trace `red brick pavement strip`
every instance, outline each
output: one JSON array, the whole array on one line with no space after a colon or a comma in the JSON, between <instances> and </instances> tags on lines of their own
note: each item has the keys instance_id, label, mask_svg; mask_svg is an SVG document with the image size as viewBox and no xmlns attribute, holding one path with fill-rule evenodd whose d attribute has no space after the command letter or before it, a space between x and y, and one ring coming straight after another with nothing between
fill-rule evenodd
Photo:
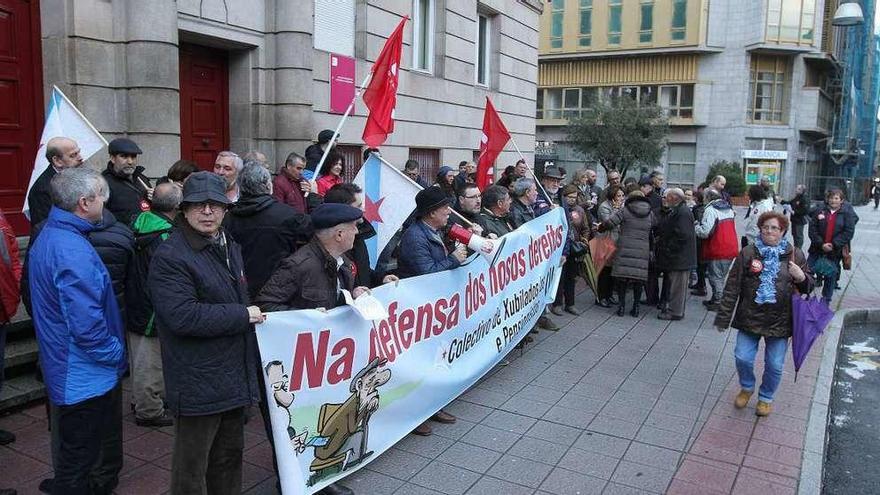
<instances>
[{"instance_id":1,"label":"red brick pavement strip","mask_svg":"<svg viewBox=\"0 0 880 495\"><path fill-rule=\"evenodd\" d=\"M7 416L0 417L0 428L13 432L17 437L16 442L6 446L0 446L0 488L15 488L20 495L39 495L38 484L44 479L52 476L50 441L44 405L37 405ZM166 493L170 485L173 438L174 428L145 428L135 425L133 415L129 413L123 418L123 446L124 460L119 483L115 493L123 495L160 495ZM274 477L270 444L266 439L261 419L257 413L245 426L245 446L242 487L244 493Z\"/></svg>"}]
</instances>

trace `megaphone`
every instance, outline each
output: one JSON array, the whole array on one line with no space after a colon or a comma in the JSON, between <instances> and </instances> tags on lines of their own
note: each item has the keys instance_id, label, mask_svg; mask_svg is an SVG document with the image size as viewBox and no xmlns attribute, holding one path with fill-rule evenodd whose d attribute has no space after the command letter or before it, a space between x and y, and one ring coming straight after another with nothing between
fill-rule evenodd
<instances>
[{"instance_id":1,"label":"megaphone","mask_svg":"<svg viewBox=\"0 0 880 495\"><path fill-rule=\"evenodd\" d=\"M470 249L478 253L485 258L490 265L494 265L498 258L506 241L503 237L500 239L490 239L480 236L457 224L453 224L449 231L449 238L466 245Z\"/></svg>"}]
</instances>

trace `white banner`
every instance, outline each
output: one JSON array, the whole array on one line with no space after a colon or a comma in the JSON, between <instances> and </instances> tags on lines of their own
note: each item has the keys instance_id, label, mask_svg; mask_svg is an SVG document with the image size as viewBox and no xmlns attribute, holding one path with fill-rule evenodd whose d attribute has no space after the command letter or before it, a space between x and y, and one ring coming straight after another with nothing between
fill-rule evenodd
<instances>
[{"instance_id":1,"label":"white banner","mask_svg":"<svg viewBox=\"0 0 880 495\"><path fill-rule=\"evenodd\" d=\"M491 266L483 255L474 255L458 269L407 279L375 289L372 294L388 309L388 318L375 321L364 320L352 307L344 306L325 312L310 310L270 313L257 330L282 489L285 494L312 493L364 466L473 385L527 335L555 294L561 272L560 261L567 227L562 209L557 208L500 239L504 241Z\"/></svg>"}]
</instances>

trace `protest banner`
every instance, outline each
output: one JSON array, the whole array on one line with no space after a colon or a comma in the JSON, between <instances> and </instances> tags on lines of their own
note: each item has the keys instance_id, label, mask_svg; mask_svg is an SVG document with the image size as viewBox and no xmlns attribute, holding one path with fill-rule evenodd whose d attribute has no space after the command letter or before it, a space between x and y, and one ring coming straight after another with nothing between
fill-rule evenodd
<instances>
[{"instance_id":1,"label":"protest banner","mask_svg":"<svg viewBox=\"0 0 880 495\"><path fill-rule=\"evenodd\" d=\"M283 494L313 493L367 464L476 383L530 332L548 303L553 301L561 272L560 263L567 227L563 210L559 207L492 242L501 247L491 256L472 255L460 268L407 279L375 289L371 294L387 308L388 318L372 321L362 318L354 308L346 305L329 311L309 310L270 313L257 332Z\"/></svg>"}]
</instances>

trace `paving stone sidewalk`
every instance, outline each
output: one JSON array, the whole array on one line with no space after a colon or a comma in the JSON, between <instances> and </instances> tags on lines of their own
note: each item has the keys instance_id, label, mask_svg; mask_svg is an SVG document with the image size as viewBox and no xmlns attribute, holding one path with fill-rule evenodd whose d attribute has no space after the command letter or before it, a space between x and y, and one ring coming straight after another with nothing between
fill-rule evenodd
<instances>
[{"instance_id":1,"label":"paving stone sidewalk","mask_svg":"<svg viewBox=\"0 0 880 495\"><path fill-rule=\"evenodd\" d=\"M797 490L808 412L816 382L822 342L818 342L795 382L790 361L771 416L758 420L754 415L754 401L744 410L733 409L732 398L737 389L733 357L735 332L719 333L712 327L713 313L707 313L698 299L690 298L685 319L674 322L659 321L655 308L644 308L641 318L617 317L612 311L589 304L590 291L580 292L578 306L587 310L581 317L553 318L564 326L559 332L541 332L521 356L516 350L509 366L498 368L446 408L460 419L453 425L435 424L433 437L408 436L379 458L344 481L359 494L521 494L760 493L789 494ZM0 427L16 432L19 441L0 449L0 487L12 486L22 494L36 493L39 480L51 474L44 407L39 405L0 419ZM170 480L171 429L137 428L130 413L124 423L125 461L118 494L164 494ZM835 303L843 307L877 307L879 302L877 277L880 251L880 213L862 206L854 250L855 270L845 273ZM246 425L244 483L247 494L276 494L269 446L258 417Z\"/></svg>"}]
</instances>

